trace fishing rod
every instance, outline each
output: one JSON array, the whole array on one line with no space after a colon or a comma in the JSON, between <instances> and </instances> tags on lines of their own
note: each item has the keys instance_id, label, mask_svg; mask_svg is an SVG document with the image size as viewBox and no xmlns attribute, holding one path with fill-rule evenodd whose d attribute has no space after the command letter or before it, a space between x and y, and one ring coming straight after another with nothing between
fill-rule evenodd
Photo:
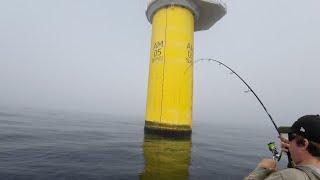
<instances>
[{"instance_id":1,"label":"fishing rod","mask_svg":"<svg viewBox=\"0 0 320 180\"><path fill-rule=\"evenodd\" d=\"M192 64L191 64L187 70L194 64L199 63L197 62L204 61L215 62L223 66L231 71L231 74L235 74L247 87L249 90L244 92L252 92L253 94L259 102L262 107L267 114L273 125L279 135L280 138L281 134L279 131L278 127L273 119L271 115L268 111L266 107L258 96L246 81L238 74L231 68L225 64L220 61L214 59L208 58L201 58L203 59L199 59ZM282 155L282 151L279 153L276 146L274 142L272 142L268 144L268 147L271 152L272 152L274 161L275 160L280 161ZM291 156L289 151L287 154L288 158L288 167L293 167Z\"/></svg>"}]
</instances>

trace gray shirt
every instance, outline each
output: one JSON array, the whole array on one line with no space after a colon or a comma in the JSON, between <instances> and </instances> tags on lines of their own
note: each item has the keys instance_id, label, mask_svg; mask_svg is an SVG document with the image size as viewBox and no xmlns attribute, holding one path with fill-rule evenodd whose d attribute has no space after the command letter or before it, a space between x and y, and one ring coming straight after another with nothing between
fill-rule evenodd
<instances>
[{"instance_id":1,"label":"gray shirt","mask_svg":"<svg viewBox=\"0 0 320 180\"><path fill-rule=\"evenodd\" d=\"M313 166L296 166L296 168L289 168L278 171L273 171L269 169L258 167L253 171L246 177L245 176L244 180L320 180L320 169Z\"/></svg>"}]
</instances>

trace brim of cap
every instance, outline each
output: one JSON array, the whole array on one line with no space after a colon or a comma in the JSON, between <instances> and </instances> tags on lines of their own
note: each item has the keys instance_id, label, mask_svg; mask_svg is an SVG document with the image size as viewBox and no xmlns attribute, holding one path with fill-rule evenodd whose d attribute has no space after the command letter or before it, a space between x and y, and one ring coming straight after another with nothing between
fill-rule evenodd
<instances>
[{"instance_id":1,"label":"brim of cap","mask_svg":"<svg viewBox=\"0 0 320 180\"><path fill-rule=\"evenodd\" d=\"M292 133L292 131L291 127L278 127L279 134L280 133Z\"/></svg>"}]
</instances>

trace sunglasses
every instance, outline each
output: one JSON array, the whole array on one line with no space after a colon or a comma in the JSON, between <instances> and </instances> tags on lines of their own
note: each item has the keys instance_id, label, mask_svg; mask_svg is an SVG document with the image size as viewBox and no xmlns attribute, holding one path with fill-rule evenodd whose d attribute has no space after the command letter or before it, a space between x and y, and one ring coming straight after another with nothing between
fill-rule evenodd
<instances>
[{"instance_id":1,"label":"sunglasses","mask_svg":"<svg viewBox=\"0 0 320 180\"><path fill-rule=\"evenodd\" d=\"M288 140L291 141L293 140L298 136L294 133L288 133Z\"/></svg>"}]
</instances>

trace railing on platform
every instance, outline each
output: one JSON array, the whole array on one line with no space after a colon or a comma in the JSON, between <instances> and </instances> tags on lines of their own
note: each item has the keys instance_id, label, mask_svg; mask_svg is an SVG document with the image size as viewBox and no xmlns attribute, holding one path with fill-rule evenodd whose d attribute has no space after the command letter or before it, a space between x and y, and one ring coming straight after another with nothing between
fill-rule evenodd
<instances>
[{"instance_id":1,"label":"railing on platform","mask_svg":"<svg viewBox=\"0 0 320 180\"><path fill-rule=\"evenodd\" d=\"M214 2L218 4L220 4L226 8L227 7L226 3L222 0L206 0L204 1L210 2ZM155 1L157 0L147 0L147 7L149 7L149 5Z\"/></svg>"}]
</instances>

